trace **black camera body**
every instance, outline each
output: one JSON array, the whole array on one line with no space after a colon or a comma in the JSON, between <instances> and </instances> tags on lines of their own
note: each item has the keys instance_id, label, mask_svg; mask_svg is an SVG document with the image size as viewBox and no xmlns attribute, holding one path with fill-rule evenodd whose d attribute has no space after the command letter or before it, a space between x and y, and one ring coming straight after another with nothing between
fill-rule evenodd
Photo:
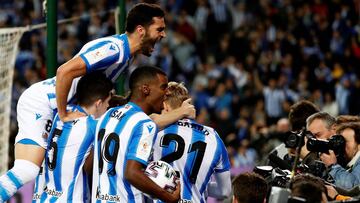
<instances>
[{"instance_id":1,"label":"black camera body","mask_svg":"<svg viewBox=\"0 0 360 203\"><path fill-rule=\"evenodd\" d=\"M312 152L328 153L329 150L333 150L335 154L337 159L337 163L341 165L341 166L345 166L346 165L345 154L345 146L346 142L344 137L341 135L333 135L327 140L316 139L315 137L310 137L308 140L306 145L308 150Z\"/></svg>"},{"instance_id":2,"label":"black camera body","mask_svg":"<svg viewBox=\"0 0 360 203\"><path fill-rule=\"evenodd\" d=\"M316 139L315 137L310 137L307 142L307 148L309 151L326 153L327 152L330 150L332 150L336 153L334 154L343 154L345 150L345 142L346 142L343 136L341 135L334 135L327 140Z\"/></svg>"},{"instance_id":3,"label":"black camera body","mask_svg":"<svg viewBox=\"0 0 360 203\"><path fill-rule=\"evenodd\" d=\"M298 146L302 147L304 144L304 137L313 137L313 135L308 131L302 130L299 132L294 132L290 131L286 133L284 139L284 143L287 149L288 148L292 148L294 149Z\"/></svg>"},{"instance_id":4,"label":"black camera body","mask_svg":"<svg viewBox=\"0 0 360 203\"><path fill-rule=\"evenodd\" d=\"M264 177L264 178L269 185L284 188L288 188L288 187L290 180L290 171L288 170L282 170L279 168L274 168L271 166L256 166L253 171L254 172Z\"/></svg>"}]
</instances>

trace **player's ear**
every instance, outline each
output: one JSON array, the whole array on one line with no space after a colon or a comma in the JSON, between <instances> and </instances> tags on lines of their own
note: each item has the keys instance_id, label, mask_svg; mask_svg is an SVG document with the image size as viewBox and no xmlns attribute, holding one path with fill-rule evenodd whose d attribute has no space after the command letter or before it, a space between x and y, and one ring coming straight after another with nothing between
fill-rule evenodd
<instances>
[{"instance_id":1,"label":"player's ear","mask_svg":"<svg viewBox=\"0 0 360 203\"><path fill-rule=\"evenodd\" d=\"M141 37L145 36L146 32L145 28L143 26L139 25L136 27L136 30L140 37Z\"/></svg>"},{"instance_id":2,"label":"player's ear","mask_svg":"<svg viewBox=\"0 0 360 203\"><path fill-rule=\"evenodd\" d=\"M101 99L97 99L99 100L96 100L95 105L96 109L100 107L103 101Z\"/></svg>"},{"instance_id":3,"label":"player's ear","mask_svg":"<svg viewBox=\"0 0 360 203\"><path fill-rule=\"evenodd\" d=\"M144 95L149 95L150 93L150 89L149 85L145 84L141 86L141 91L142 91Z\"/></svg>"},{"instance_id":4,"label":"player's ear","mask_svg":"<svg viewBox=\"0 0 360 203\"><path fill-rule=\"evenodd\" d=\"M170 111L170 107L164 100L163 104L164 110L165 112L169 112Z\"/></svg>"}]
</instances>

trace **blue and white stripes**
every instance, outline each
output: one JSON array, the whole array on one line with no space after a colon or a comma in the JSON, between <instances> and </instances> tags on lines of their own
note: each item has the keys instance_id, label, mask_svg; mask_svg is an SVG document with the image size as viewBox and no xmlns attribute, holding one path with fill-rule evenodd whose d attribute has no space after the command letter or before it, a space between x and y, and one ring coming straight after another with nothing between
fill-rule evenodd
<instances>
[{"instance_id":1,"label":"blue and white stripes","mask_svg":"<svg viewBox=\"0 0 360 203\"><path fill-rule=\"evenodd\" d=\"M190 119L181 119L158 133L157 138L154 144L154 148L153 159L166 161L173 166L176 170L180 171L181 179L181 198L183 202L205 202L205 190L212 174L217 172L221 172L230 170L230 164L226 149L224 144L213 128L201 125Z\"/></svg>"},{"instance_id":2,"label":"blue and white stripes","mask_svg":"<svg viewBox=\"0 0 360 203\"><path fill-rule=\"evenodd\" d=\"M140 107L131 102L123 106L110 109L105 115L100 118L97 127L94 148L93 182L92 202L105 202L113 200L123 202L143 202L143 197L140 191L130 184L124 177L127 160L134 160L146 165L150 156L153 143L157 130L155 123L142 111Z\"/></svg>"}]
</instances>

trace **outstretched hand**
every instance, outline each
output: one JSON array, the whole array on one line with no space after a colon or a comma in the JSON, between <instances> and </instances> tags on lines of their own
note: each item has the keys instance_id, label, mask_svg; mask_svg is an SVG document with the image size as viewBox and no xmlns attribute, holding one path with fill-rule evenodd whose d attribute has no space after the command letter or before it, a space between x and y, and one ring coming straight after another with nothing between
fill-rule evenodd
<instances>
[{"instance_id":1,"label":"outstretched hand","mask_svg":"<svg viewBox=\"0 0 360 203\"><path fill-rule=\"evenodd\" d=\"M61 121L66 122L72 121L77 119L81 117L85 117L86 115L87 114L77 111L68 111L64 116L60 117Z\"/></svg>"},{"instance_id":2,"label":"outstretched hand","mask_svg":"<svg viewBox=\"0 0 360 203\"><path fill-rule=\"evenodd\" d=\"M188 99L184 101L183 102L180 108L181 108L184 115L184 117L190 118L193 119L196 117L196 111L194 105L191 104L192 100L190 97L189 99Z\"/></svg>"}]
</instances>

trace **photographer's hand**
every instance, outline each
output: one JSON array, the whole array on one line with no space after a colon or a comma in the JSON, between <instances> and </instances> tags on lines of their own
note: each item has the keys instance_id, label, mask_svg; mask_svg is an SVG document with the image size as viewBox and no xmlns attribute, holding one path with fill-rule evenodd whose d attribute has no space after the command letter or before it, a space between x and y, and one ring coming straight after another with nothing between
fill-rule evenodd
<instances>
[{"instance_id":1,"label":"photographer's hand","mask_svg":"<svg viewBox=\"0 0 360 203\"><path fill-rule=\"evenodd\" d=\"M333 150L329 150L329 154L325 153L322 153L320 156L321 159L327 167L333 164L336 164L337 163L337 159L335 154Z\"/></svg>"},{"instance_id":2,"label":"photographer's hand","mask_svg":"<svg viewBox=\"0 0 360 203\"><path fill-rule=\"evenodd\" d=\"M335 199L338 194L338 193L334 187L330 185L325 185L325 186L327 190L327 194L332 200L336 200Z\"/></svg>"}]
</instances>

